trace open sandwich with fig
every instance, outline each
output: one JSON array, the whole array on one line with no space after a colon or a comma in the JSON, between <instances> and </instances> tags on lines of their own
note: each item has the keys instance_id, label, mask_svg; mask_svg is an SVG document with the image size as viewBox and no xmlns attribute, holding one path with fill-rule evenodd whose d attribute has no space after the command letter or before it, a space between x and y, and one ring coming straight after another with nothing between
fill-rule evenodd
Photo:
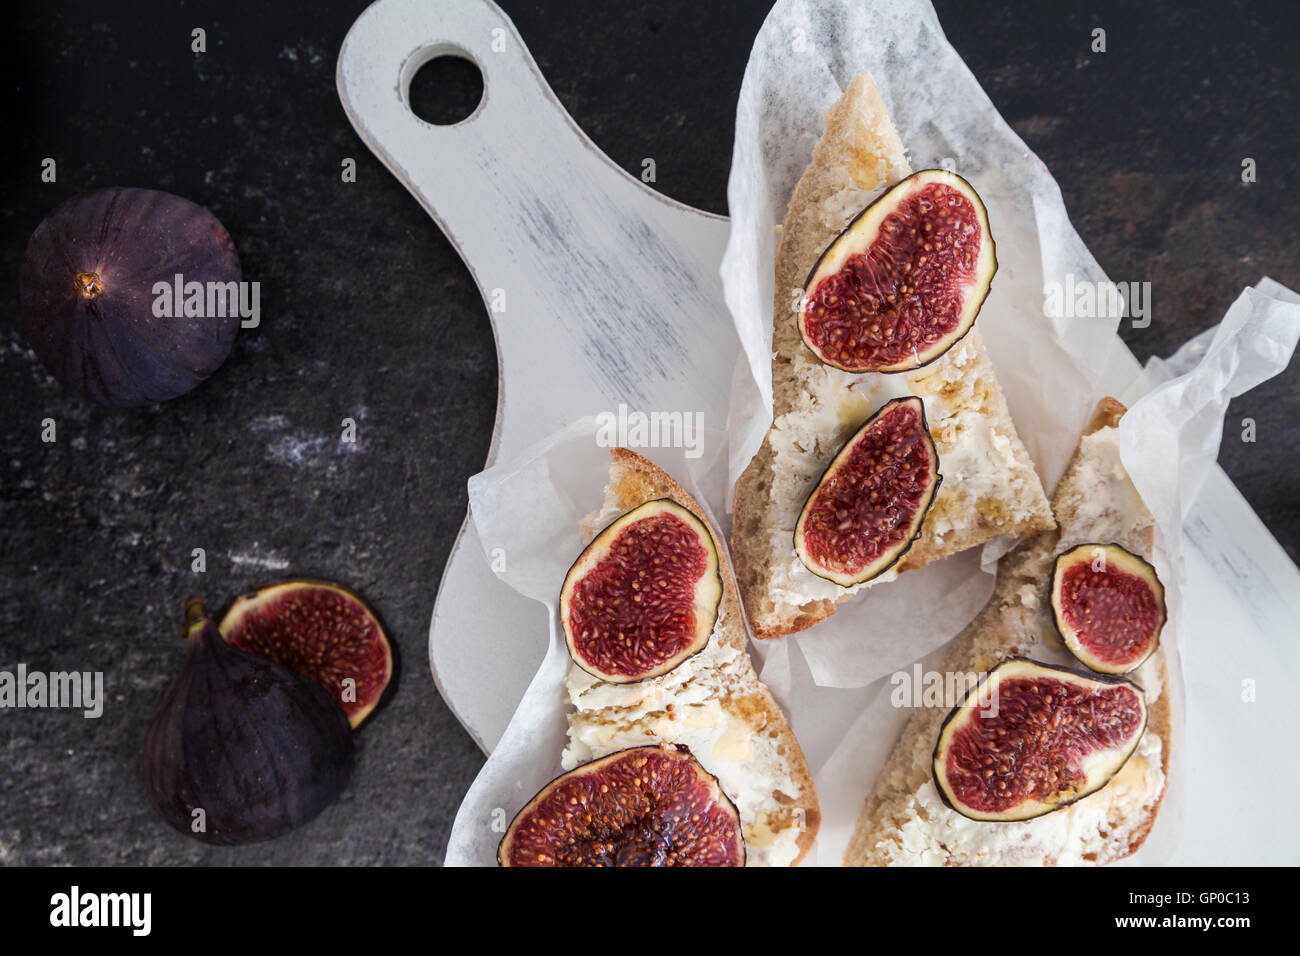
<instances>
[{"instance_id":1,"label":"open sandwich with fig","mask_svg":"<svg viewBox=\"0 0 1300 956\"><path fill-rule=\"evenodd\" d=\"M846 865L1050 865L1110 863L1134 853L1147 838L1167 789L1172 722L1165 645L1160 642L1167 615L1163 587L1151 563L1155 523L1120 461L1118 425L1125 408L1112 398L1100 402L1051 501L1058 527L1029 536L1001 560L991 601L953 642L943 666L945 675L965 675L966 691L950 710L921 707L911 718L863 808L845 858Z\"/></svg>"},{"instance_id":2,"label":"open sandwich with fig","mask_svg":"<svg viewBox=\"0 0 1300 956\"><path fill-rule=\"evenodd\" d=\"M902 573L1005 535L1015 537L1052 528L1052 513L1038 475L1013 423L976 323L998 268L989 215L973 183L945 169L914 170L870 74L854 80L826 115L826 129L789 203L776 255L772 379L774 420L757 454L736 483L731 545L746 614L757 638L777 638L817 625L860 590L890 581Z\"/></svg>"},{"instance_id":3,"label":"open sandwich with fig","mask_svg":"<svg viewBox=\"0 0 1300 956\"><path fill-rule=\"evenodd\" d=\"M681 485L649 460L625 448L615 448L603 505L582 522L586 545L565 578L559 602L561 624L572 661L565 684L570 704L563 774L547 785L518 812L499 846L498 859L503 866L782 866L797 864L813 845L821 818L810 770L783 712L752 666L737 585L719 531Z\"/></svg>"}]
</instances>

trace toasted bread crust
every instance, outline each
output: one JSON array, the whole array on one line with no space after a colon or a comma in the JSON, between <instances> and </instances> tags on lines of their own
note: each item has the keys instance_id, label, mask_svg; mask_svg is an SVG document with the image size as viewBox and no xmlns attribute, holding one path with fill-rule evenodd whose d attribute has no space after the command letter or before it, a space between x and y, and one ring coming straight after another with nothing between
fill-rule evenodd
<instances>
[{"instance_id":1,"label":"toasted bread crust","mask_svg":"<svg viewBox=\"0 0 1300 956\"><path fill-rule=\"evenodd\" d=\"M1117 427L1126 410L1124 405L1112 397L1105 397L1100 400L1082 433L1085 437L1108 427Z\"/></svg>"}]
</instances>

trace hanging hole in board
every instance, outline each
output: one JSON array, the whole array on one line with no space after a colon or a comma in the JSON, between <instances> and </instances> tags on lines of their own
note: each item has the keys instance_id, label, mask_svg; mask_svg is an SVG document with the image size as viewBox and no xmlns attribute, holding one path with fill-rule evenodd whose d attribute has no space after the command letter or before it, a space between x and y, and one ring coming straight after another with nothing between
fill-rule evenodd
<instances>
[{"instance_id":1,"label":"hanging hole in board","mask_svg":"<svg viewBox=\"0 0 1300 956\"><path fill-rule=\"evenodd\" d=\"M462 50L447 45L425 50L423 58L412 61L405 70L404 85L408 106L418 118L433 125L448 126L463 122L476 112L484 99L484 83L481 68Z\"/></svg>"}]
</instances>

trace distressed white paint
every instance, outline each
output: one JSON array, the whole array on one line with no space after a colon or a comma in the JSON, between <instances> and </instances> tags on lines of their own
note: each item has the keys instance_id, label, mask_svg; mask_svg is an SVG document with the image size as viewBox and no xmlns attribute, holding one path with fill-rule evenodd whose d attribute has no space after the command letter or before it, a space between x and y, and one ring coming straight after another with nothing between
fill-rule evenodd
<instances>
[{"instance_id":1,"label":"distressed white paint","mask_svg":"<svg viewBox=\"0 0 1300 956\"><path fill-rule=\"evenodd\" d=\"M718 269L727 234L726 221L668 200L621 171L588 140L556 100L507 17L487 0L380 0L364 12L346 38L338 63L339 94L357 132L429 212L460 251L487 300L494 288L507 289L508 311L488 314L496 337L501 375L497 422L489 461L512 454L584 414L615 409L620 401L642 409L703 411L708 428L723 428L737 344L722 298ZM452 548L431 622L430 655L435 679L447 702L485 750L494 746L542 657L547 631L544 608L506 587L491 572L469 522ZM1281 641L1300 619L1300 574L1222 471L1214 469L1186 525L1199 557L1189 564L1188 620L1215 620L1226 639L1267 650L1290 688L1300 679L1300 660ZM470 57L484 73L484 99L473 115L455 126L434 127L413 116L406 103L406 88L419 65L447 52ZM1188 685L1210 684L1223 692L1222 661L1190 647L1184 651ZM1249 750L1224 744L1212 750L1219 779L1246 779ZM1128 354L1112 371L1117 391L1138 371ZM1238 600L1234 608L1213 599L1227 584ZM505 51L492 52L493 30L504 30Z\"/></svg>"}]
</instances>

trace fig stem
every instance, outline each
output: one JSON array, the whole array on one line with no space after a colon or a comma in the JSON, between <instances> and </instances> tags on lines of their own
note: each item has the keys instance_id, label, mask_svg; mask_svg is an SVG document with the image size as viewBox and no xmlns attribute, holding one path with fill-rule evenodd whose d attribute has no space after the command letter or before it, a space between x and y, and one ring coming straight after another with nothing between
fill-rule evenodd
<instances>
[{"instance_id":1,"label":"fig stem","mask_svg":"<svg viewBox=\"0 0 1300 956\"><path fill-rule=\"evenodd\" d=\"M76 283L77 289L82 298L93 301L103 290L104 286L103 280L96 271L79 272L76 277Z\"/></svg>"},{"instance_id":2,"label":"fig stem","mask_svg":"<svg viewBox=\"0 0 1300 956\"><path fill-rule=\"evenodd\" d=\"M200 596L192 595L186 599L184 606L185 618L185 626L183 632L183 636L188 639L201 630L207 621L206 609Z\"/></svg>"}]
</instances>

